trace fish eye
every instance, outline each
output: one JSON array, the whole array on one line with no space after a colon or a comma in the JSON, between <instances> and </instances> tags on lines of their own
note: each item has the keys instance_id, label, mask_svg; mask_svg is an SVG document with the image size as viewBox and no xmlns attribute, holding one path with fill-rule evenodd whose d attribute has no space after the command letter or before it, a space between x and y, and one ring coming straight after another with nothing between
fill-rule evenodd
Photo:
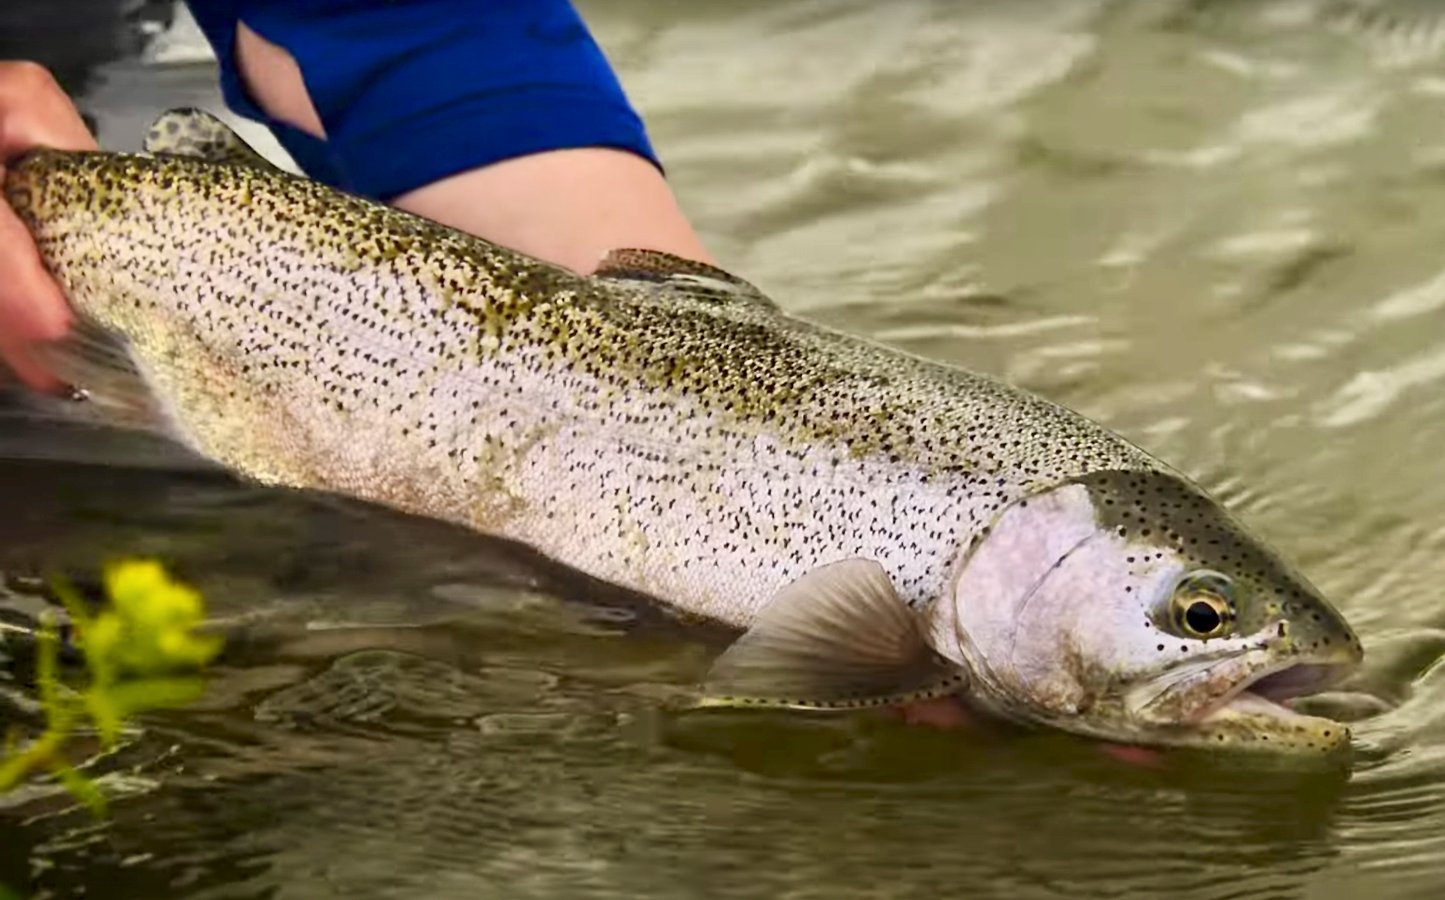
<instances>
[{"instance_id":1,"label":"fish eye","mask_svg":"<svg viewBox=\"0 0 1445 900\"><path fill-rule=\"evenodd\" d=\"M1172 599L1173 620L1183 633L1189 636L1206 639L1220 636L1229 630L1234 620L1234 591L1232 583L1227 577L1215 572L1199 571L1185 576L1175 587Z\"/></svg>"}]
</instances>

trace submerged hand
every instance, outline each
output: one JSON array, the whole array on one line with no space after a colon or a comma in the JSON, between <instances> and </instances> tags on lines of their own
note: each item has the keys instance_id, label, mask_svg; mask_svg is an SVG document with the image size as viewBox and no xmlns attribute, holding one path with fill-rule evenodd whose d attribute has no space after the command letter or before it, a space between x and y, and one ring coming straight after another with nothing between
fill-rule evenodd
<instances>
[{"instance_id":1,"label":"submerged hand","mask_svg":"<svg viewBox=\"0 0 1445 900\"><path fill-rule=\"evenodd\" d=\"M70 310L59 286L46 269L28 229L0 197L0 356L28 385L43 389L58 387L56 380L26 351L31 342L61 338L70 324ZM37 146L79 151L98 148L75 107L47 70L37 64L20 61L0 61L0 185L4 182L5 164Z\"/></svg>"},{"instance_id":2,"label":"submerged hand","mask_svg":"<svg viewBox=\"0 0 1445 900\"><path fill-rule=\"evenodd\" d=\"M923 726L943 730L957 730L967 728L973 724L972 719L964 705L956 696L947 696L910 702L897 708L897 714L909 725Z\"/></svg>"}]
</instances>

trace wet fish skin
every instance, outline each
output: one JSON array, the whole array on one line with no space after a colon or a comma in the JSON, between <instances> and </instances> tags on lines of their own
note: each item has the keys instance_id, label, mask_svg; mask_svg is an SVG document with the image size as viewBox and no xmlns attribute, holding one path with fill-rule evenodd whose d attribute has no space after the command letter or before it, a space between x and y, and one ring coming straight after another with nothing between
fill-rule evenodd
<instances>
[{"instance_id":1,"label":"wet fish skin","mask_svg":"<svg viewBox=\"0 0 1445 900\"><path fill-rule=\"evenodd\" d=\"M930 621L936 650L970 673L972 688L1005 713L1091 733L1149 739L1162 723L1131 719L1126 690L1214 658L1222 644L1170 633L1168 591L1181 572L1218 568L1240 585L1236 628L1268 652L1257 672L1304 658L1343 668L1359 658L1359 640L1320 594L1189 481L1118 436L1062 407L978 374L926 360L784 314L747 282L701 264L624 252L586 278L399 211L241 160L38 152L13 168L4 188L72 300L84 314L126 337L173 430L202 454L261 482L342 493L517 539L587 573L659 597L681 609L747 629L777 589L841 558L876 560L904 602ZM1077 529L1098 558L1081 577L1098 595L1047 580L1072 550L1031 541L1040 528ZM1016 622L1040 609L1058 610L1019 640ZM1194 717L1205 707L1179 692L1166 695ZM989 554L1019 563L983 578ZM1083 611L1106 612L1107 630L1095 635ZM1160 562L1145 578L1132 562L1146 553ZM1051 520L1040 499L1072 497ZM1288 619L1290 637L1272 634L1278 618Z\"/></svg>"},{"instance_id":2,"label":"wet fish skin","mask_svg":"<svg viewBox=\"0 0 1445 900\"><path fill-rule=\"evenodd\" d=\"M984 378L803 322L730 291L693 290L688 283L581 277L414 217L278 173L172 158L48 154L19 165L7 188L70 297L88 314L129 338L182 433L204 454L264 482L336 491L528 540L596 574L738 625L776 586L841 553L880 559L912 605L933 600L964 541L1009 502L1039 489L1099 469L1156 470L1136 448L1066 410Z\"/></svg>"}]
</instances>

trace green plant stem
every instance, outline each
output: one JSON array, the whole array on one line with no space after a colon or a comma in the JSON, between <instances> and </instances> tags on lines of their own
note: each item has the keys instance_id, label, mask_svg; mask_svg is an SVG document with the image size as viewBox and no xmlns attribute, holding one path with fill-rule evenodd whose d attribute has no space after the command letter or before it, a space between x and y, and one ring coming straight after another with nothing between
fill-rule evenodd
<instances>
[{"instance_id":1,"label":"green plant stem","mask_svg":"<svg viewBox=\"0 0 1445 900\"><path fill-rule=\"evenodd\" d=\"M59 637L53 621L47 614L37 635L37 680L42 706L46 713L46 729L21 752L0 762L0 793L8 791L35 771L47 768L74 794L77 775L61 752L73 732L77 715L75 703L60 695L58 675ZM104 799L93 789L80 791L77 795L96 813L104 809Z\"/></svg>"},{"instance_id":2,"label":"green plant stem","mask_svg":"<svg viewBox=\"0 0 1445 900\"><path fill-rule=\"evenodd\" d=\"M50 728L19 754L4 761L0 766L0 793L8 791L33 771L52 766L68 736L68 731Z\"/></svg>"}]
</instances>

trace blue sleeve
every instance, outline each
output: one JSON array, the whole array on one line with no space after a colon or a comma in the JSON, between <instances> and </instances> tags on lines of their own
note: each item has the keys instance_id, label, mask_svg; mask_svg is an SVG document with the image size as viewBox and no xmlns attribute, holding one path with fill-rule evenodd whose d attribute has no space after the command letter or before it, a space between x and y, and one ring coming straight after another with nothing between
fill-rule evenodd
<instances>
[{"instance_id":1,"label":"blue sleeve","mask_svg":"<svg viewBox=\"0 0 1445 900\"><path fill-rule=\"evenodd\" d=\"M309 176L353 192L384 200L450 175L517 156L564 148L607 147L633 152L661 168L639 116L630 105L610 65L569 0L187 0L218 58L225 101L238 114L266 123ZM325 142L269 118L250 98L235 66L233 43L237 21L292 53L327 134Z\"/></svg>"}]
</instances>

